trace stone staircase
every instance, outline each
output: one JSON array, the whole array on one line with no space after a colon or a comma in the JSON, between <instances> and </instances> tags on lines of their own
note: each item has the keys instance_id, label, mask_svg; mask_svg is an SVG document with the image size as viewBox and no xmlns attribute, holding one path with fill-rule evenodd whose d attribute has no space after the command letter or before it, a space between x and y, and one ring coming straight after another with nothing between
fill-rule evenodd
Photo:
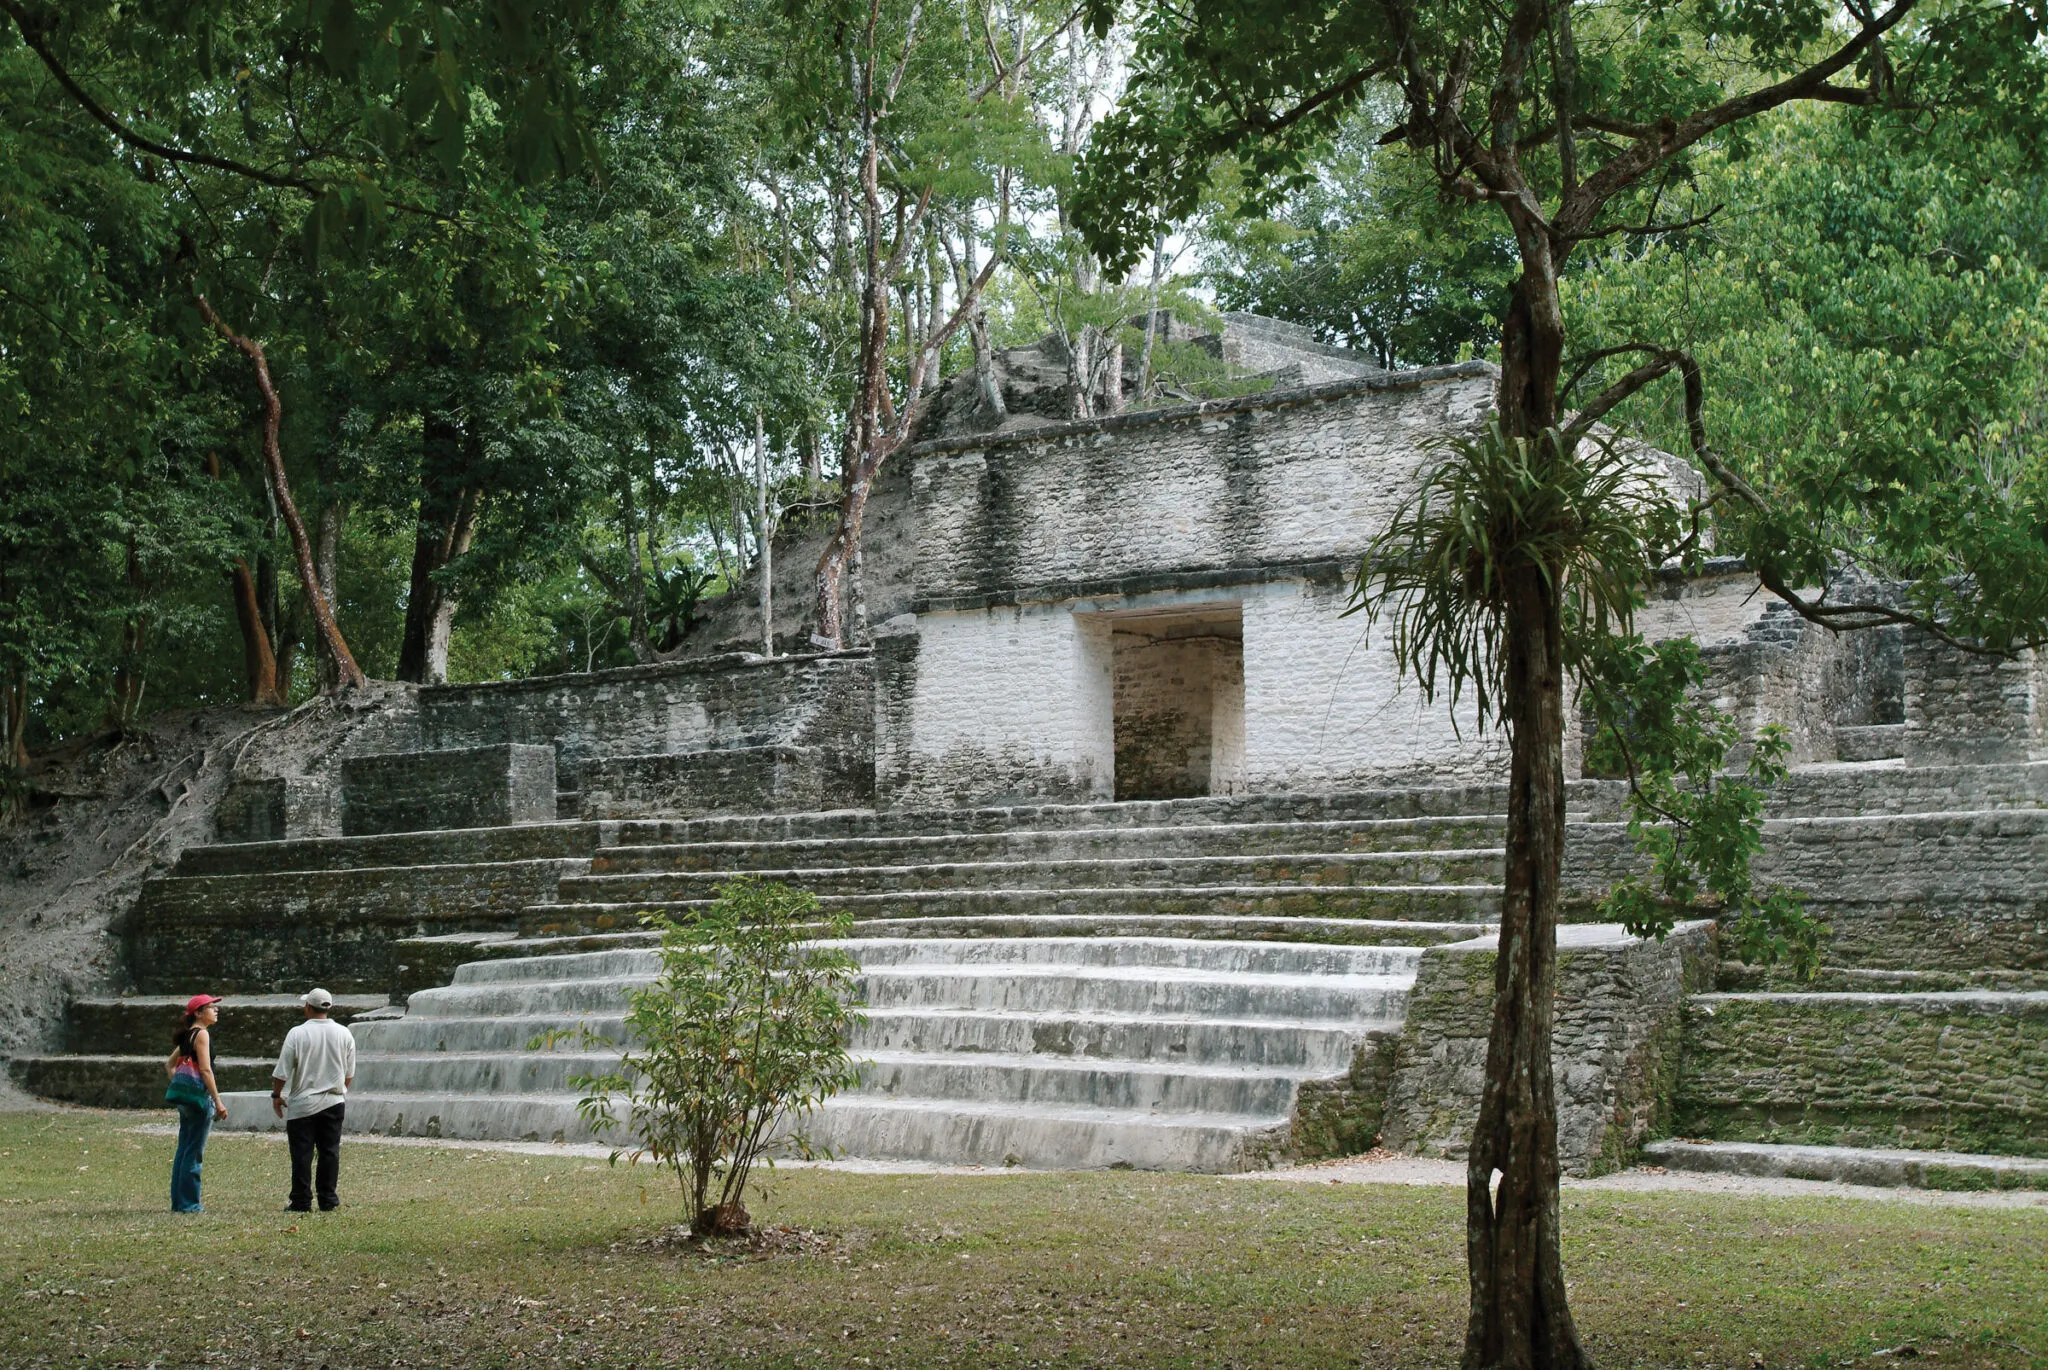
<instances>
[{"instance_id":1,"label":"stone staircase","mask_svg":"<svg viewBox=\"0 0 2048 1370\"><path fill-rule=\"evenodd\" d=\"M804 1126L813 1143L847 1155L988 1165L1238 1169L1296 1151L1303 1084L1342 1082L1363 1049L1398 1032L1423 948L1479 935L1498 896L1502 819L1482 811L1494 792L1392 791L1330 798L1196 800L889 815L862 812L605 823L586 868L565 866L556 899L523 907L517 929L441 933L397 942L407 1012L357 1023L361 1059L350 1122L370 1130L463 1137L587 1138L569 1079L617 1059L584 1047L528 1052L537 1033L582 1027L617 1040L629 992L655 974L654 935L634 929L643 910L685 917L739 872L786 881L852 913L867 1018L852 1042L863 1080ZM233 1098L230 1126L273 1126L263 1098Z\"/></svg>"},{"instance_id":2,"label":"stone staircase","mask_svg":"<svg viewBox=\"0 0 2048 1370\"><path fill-rule=\"evenodd\" d=\"M862 811L541 823L499 828L217 845L190 850L169 877L151 881L123 933L139 997L75 1004L60 1053L12 1061L15 1078L46 1096L121 1106L153 1104L176 1002L195 989L233 990L218 1034L225 1084L254 1088L295 1008L260 996L320 983L349 995L365 1057L351 1116L358 1127L470 1137L581 1136L568 1078L607 1059L588 1050L525 1051L537 1031L583 1024L616 1038L627 992L651 972L653 938L637 924L644 909L686 916L736 872L782 878L849 912L871 1007L855 1049L872 1063L861 1085L812 1121L817 1140L850 1154L983 1164L1232 1167L1370 1141L1386 1103L1390 1136L1455 1154L1484 1033L1486 929L1498 899L1502 795L1482 787L923 812ZM1798 771L1774 792L1759 874L1803 890L1832 931L1820 980L1805 986L1723 955L1666 995L1678 1017L1640 1041L1595 1036L1643 1009L1653 947L1566 953L1565 994L1584 994L1583 1021L1561 1000L1559 1049L1608 1072L1662 1071L1648 1132L1754 1145L1844 1145L2048 1155L2048 764L1907 767L1885 761ZM1632 861L1611 783L1574 784L1567 878L1590 893ZM1575 1106L1595 1120L1619 1116L1598 1086ZM236 1104L237 1125L270 1126L269 1111Z\"/></svg>"},{"instance_id":3,"label":"stone staircase","mask_svg":"<svg viewBox=\"0 0 2048 1370\"><path fill-rule=\"evenodd\" d=\"M859 937L840 944L858 960L866 1013L849 1046L864 1066L859 1086L831 1100L804 1128L814 1145L855 1156L998 1166L1236 1171L1291 1152L1296 1098L1303 1082L1342 1076L1373 1035L1398 1032L1422 948L1162 937ZM358 1023L358 1083L350 1098L350 1125L367 1130L458 1137L588 1138L570 1078L611 1067L617 1056L581 1044L535 1053L525 1047L536 1033L582 1028L617 1039L629 993L656 974L658 954L649 947L479 961L463 966L450 987L415 992L403 1018ZM232 1126L267 1126L267 1098L253 1093L230 1100Z\"/></svg>"}]
</instances>

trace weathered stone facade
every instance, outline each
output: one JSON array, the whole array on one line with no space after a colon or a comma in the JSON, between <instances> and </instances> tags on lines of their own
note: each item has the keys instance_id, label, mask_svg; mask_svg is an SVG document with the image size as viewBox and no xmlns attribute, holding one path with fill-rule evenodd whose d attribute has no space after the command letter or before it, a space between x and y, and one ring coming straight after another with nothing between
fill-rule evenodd
<instances>
[{"instance_id":1,"label":"weathered stone facade","mask_svg":"<svg viewBox=\"0 0 2048 1370\"><path fill-rule=\"evenodd\" d=\"M1612 926L1560 928L1557 1002L1553 1046L1560 1160L1569 1174L1603 1173L1630 1163L1643 1142L1666 1133L1671 1122L1687 995L1710 987L1714 953L1711 923L1685 923L1661 941L1631 937ZM1384 1144L1391 1149L1464 1157L1478 1116L1494 991L1496 943L1491 936L1425 950L1400 1040L1394 1051L1385 1111Z\"/></svg>"},{"instance_id":2,"label":"weathered stone facade","mask_svg":"<svg viewBox=\"0 0 2048 1370\"><path fill-rule=\"evenodd\" d=\"M598 674L381 692L346 738L292 774L241 774L214 818L219 839L152 881L118 929L138 991L334 989L410 1005L365 1017L364 1119L383 1129L469 1136L575 1135L570 1059L524 1054L534 1024L614 1023L648 963L643 912L689 918L741 871L790 880L856 919L875 1069L819 1125L857 1153L1000 1164L1230 1168L1383 1145L1457 1156L1468 1143L1485 1051L1503 863L1504 741L1402 683L1383 636L1344 616L1360 552L1420 479L1444 438L1472 430L1490 405L1494 373L1477 364L1390 375L1282 327L1236 317L1202 346L1275 384L1262 393L1076 422L1063 356L1044 346L1001 354L1004 417L977 419L971 377L947 383L921 441L890 457L866 514L864 587L873 629L846 651L806 645L817 528L794 527L777 551L776 656L714 649L762 642L752 586L713 610L697 656ZM1595 922L1606 886L1642 865L1623 826L1625 785L1592 777L1571 781L1555 1047L1562 1155L1574 1172L1615 1168L1660 1134L2048 1153L2041 1000L2048 999L2048 715L2041 662L1983 660L1901 629L1830 635L1771 603L1739 564L1661 581L1638 626L1702 643L1712 696L1746 731L1784 726L1796 770L1771 793L1757 878L1801 892L1828 932L1817 983L1736 961L1707 921L1647 943ZM145 1018L84 1002L69 1054L16 1061L15 1075L68 1098L140 1099L158 1075L155 1042L123 1054L101 1025ZM1676 494L1695 488L1693 472L1644 450ZM1582 719L1567 733L1567 766L1578 770Z\"/></svg>"},{"instance_id":3,"label":"weathered stone facade","mask_svg":"<svg viewBox=\"0 0 2048 1370\"><path fill-rule=\"evenodd\" d=\"M554 820L557 816L555 755L552 746L514 743L355 757L344 762L341 769L341 829L345 836L367 836L445 828L495 827Z\"/></svg>"},{"instance_id":4,"label":"weathered stone facade","mask_svg":"<svg viewBox=\"0 0 2048 1370\"><path fill-rule=\"evenodd\" d=\"M2048 992L1700 994L1688 1005L1687 1046L1677 1083L1677 1131L1682 1135L1734 1140L1887 1147L2048 1156Z\"/></svg>"}]
</instances>

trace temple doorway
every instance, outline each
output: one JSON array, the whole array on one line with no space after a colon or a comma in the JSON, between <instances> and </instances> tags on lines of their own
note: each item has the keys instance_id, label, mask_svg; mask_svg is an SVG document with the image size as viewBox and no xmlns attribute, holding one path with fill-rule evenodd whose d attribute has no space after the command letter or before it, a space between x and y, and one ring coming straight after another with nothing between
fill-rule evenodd
<instances>
[{"instance_id":1,"label":"temple doorway","mask_svg":"<svg viewBox=\"0 0 2048 1370\"><path fill-rule=\"evenodd\" d=\"M1237 601L1110 615L1114 674L1115 797L1120 801L1182 798L1237 793L1243 788L1245 719L1242 608Z\"/></svg>"}]
</instances>

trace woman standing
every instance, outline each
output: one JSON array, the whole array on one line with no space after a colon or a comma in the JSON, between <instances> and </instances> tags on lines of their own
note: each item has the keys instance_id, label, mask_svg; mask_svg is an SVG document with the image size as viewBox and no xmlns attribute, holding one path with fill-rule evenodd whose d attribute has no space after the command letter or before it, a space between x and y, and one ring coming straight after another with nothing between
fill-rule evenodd
<instances>
[{"instance_id":1,"label":"woman standing","mask_svg":"<svg viewBox=\"0 0 2048 1370\"><path fill-rule=\"evenodd\" d=\"M180 1113L179 1139L172 1167L170 1193L173 1211L200 1212L201 1171L204 1151L212 1123L228 1117L214 1080L209 1029L218 1019L219 997L201 994L188 1000L182 1025L174 1035L174 1049L165 1065L171 1079L165 1097Z\"/></svg>"}]
</instances>

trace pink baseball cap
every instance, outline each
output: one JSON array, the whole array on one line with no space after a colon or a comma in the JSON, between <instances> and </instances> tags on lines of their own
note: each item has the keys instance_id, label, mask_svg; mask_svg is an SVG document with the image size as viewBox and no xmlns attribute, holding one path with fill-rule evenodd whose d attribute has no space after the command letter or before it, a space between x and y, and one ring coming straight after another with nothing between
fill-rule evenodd
<instances>
[{"instance_id":1,"label":"pink baseball cap","mask_svg":"<svg viewBox=\"0 0 2048 1370\"><path fill-rule=\"evenodd\" d=\"M223 1001L220 996L201 994L192 997L185 1006L185 1014L195 1014L206 1006L218 1003Z\"/></svg>"}]
</instances>

